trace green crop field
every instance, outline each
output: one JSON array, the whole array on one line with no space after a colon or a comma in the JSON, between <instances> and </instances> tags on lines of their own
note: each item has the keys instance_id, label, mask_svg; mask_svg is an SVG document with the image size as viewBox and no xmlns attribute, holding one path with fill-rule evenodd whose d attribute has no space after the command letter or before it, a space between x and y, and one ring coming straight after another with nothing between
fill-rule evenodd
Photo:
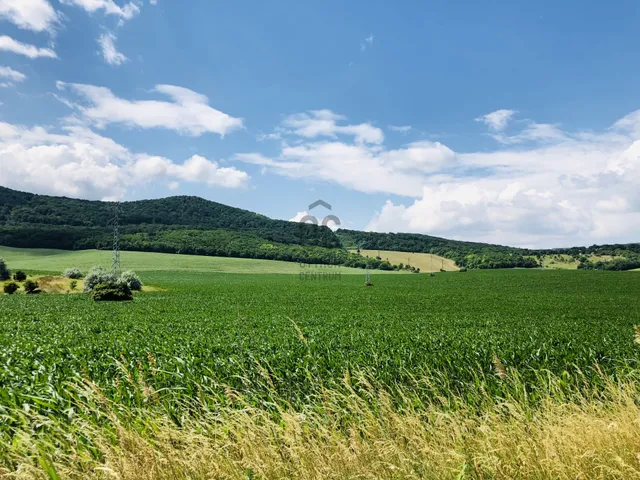
<instances>
[{"instance_id":1,"label":"green crop field","mask_svg":"<svg viewBox=\"0 0 640 480\"><path fill-rule=\"evenodd\" d=\"M166 396L195 394L200 385L222 383L241 388L259 381L258 363L267 366L280 381L279 392L294 400L305 393L309 368L326 381L340 379L348 368L370 368L381 382L390 383L422 369L437 369L462 386L478 373L489 374L493 369L492 358L495 354L507 365L525 372L544 368L556 373L576 367L587 369L597 364L609 371L634 362L633 325L640 320L640 277L634 273L517 271L446 273L432 277L421 275L373 276L375 287L364 288L360 277L346 276L334 281L302 281L294 275L219 275L208 272L145 272L144 282L164 288L162 292L140 294L132 304L95 304L82 295L2 296L0 314L0 383L4 397L19 404L27 397L60 390L66 380L83 373L110 389L119 358L132 368L152 354L161 372L153 377L154 387L167 389ZM296 326L303 332L306 342L301 341Z\"/></svg>"},{"instance_id":2,"label":"green crop field","mask_svg":"<svg viewBox=\"0 0 640 480\"><path fill-rule=\"evenodd\" d=\"M362 276L346 275L328 280L305 280L298 275L246 274L268 270L274 262L123 252L124 267L138 269L144 283L159 287L158 291L137 293L132 303L94 303L86 295L0 295L0 476L21 466L58 472L42 478L79 478L108 461L110 448L125 448L114 422L146 438L165 428L178 429L169 436L196 435L218 423L214 414L229 416L214 437L224 439L240 413L252 408L252 416L268 415L270 429L284 427L282 408L306 411L307 418L320 418L314 428L336 421L329 431L348 431L348 425L377 418L388 407L378 392L385 390L404 413L434 402L447 411L468 411L467 415L508 397L528 405L545 405L552 399L591 398L613 378L623 379L637 371L638 347L634 342L634 325L640 322L640 274L629 272L513 270L453 272L424 275L372 275L373 287L364 287ZM59 271L70 265L108 264L109 252L23 251L3 248L0 252L11 268L33 271ZM277 469L256 479L290 476ZM292 263L278 273L298 273L300 266ZM247 459L228 468L242 473ZM205 423L187 427L189 419L207 419ZM75 475L58 475L73 464ZM138 423L160 415L152 426ZM137 459L142 447L129 444ZM262 443L268 445L273 433L265 433ZM142 470L120 478L140 478ZM209 478L184 474L179 478ZM369 409L368 420L358 420ZM354 397L365 403L353 406ZM317 437L322 446L329 440Z\"/></svg>"}]
</instances>

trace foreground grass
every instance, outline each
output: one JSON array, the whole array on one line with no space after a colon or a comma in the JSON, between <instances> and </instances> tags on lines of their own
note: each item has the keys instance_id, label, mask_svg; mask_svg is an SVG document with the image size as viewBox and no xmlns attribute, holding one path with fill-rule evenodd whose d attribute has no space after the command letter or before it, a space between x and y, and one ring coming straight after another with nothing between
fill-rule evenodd
<instances>
[{"instance_id":1,"label":"foreground grass","mask_svg":"<svg viewBox=\"0 0 640 480\"><path fill-rule=\"evenodd\" d=\"M141 294L129 303L94 303L82 295L0 296L0 478L56 479L343 478L542 478L547 479L640 478L640 432L638 346L634 344L633 327L640 317L639 274L622 272L516 270L373 277L375 288L364 288L361 277L346 276L334 282L304 281L294 275L221 275L214 273L148 271L142 280L163 290Z\"/></svg>"},{"instance_id":2,"label":"foreground grass","mask_svg":"<svg viewBox=\"0 0 640 480\"><path fill-rule=\"evenodd\" d=\"M215 404L195 398L179 417L163 410L161 395L134 372L122 371L122 381L141 393L141 406L131 409L109 399L89 379L69 387L74 400L66 419L58 419L27 409L3 409L2 422L13 426L0 437L0 478L37 479L274 479L333 479L356 478L385 479L423 478L428 479L629 479L640 478L640 414L637 372L623 380L602 376L599 389L568 387L567 378L541 375L539 388L548 394L533 405L524 393L531 387L521 381L516 372L496 370L513 394L497 399L478 388L471 403L465 397L431 397L422 393L435 380L427 377L417 379L414 387L390 390L375 384L370 376L345 377L342 386L329 389L319 386L306 406L295 408L275 396L269 404L255 405L238 392L227 388L226 396L215 399Z\"/></svg>"}]
</instances>

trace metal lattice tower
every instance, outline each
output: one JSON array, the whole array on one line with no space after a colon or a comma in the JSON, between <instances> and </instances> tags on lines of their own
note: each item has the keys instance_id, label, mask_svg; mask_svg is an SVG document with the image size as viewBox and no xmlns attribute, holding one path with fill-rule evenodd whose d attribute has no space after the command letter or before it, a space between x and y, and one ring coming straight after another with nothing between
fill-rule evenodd
<instances>
[{"instance_id":1,"label":"metal lattice tower","mask_svg":"<svg viewBox=\"0 0 640 480\"><path fill-rule=\"evenodd\" d=\"M120 202L115 202L114 207L113 230L113 246L112 267L112 271L114 275L118 275L120 271L120 260L119 239L120 235L119 228Z\"/></svg>"},{"instance_id":2,"label":"metal lattice tower","mask_svg":"<svg viewBox=\"0 0 640 480\"><path fill-rule=\"evenodd\" d=\"M366 284L370 284L370 280L371 276L370 271L370 263L368 255L366 258L365 277L365 282ZM364 243L360 243L358 246L358 251L360 251L363 249Z\"/></svg>"}]
</instances>

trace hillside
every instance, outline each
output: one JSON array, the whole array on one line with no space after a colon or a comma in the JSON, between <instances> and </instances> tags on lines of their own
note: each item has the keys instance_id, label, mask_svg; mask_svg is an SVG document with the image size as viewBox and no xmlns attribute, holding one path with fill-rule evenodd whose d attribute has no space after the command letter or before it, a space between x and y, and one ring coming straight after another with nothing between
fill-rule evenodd
<instances>
[{"instance_id":1,"label":"hillside","mask_svg":"<svg viewBox=\"0 0 640 480\"><path fill-rule=\"evenodd\" d=\"M124 232L156 231L171 227L175 229L189 229L242 231L267 240L288 244L309 245L337 249L341 243L329 228L280 220L274 220L259 214L191 196L179 196L153 200L145 200L119 203L119 222ZM77 199L31 194L0 187L0 226L4 226L5 244L12 232L8 227L14 227L14 235L18 235L16 227L26 228L37 225L41 231L46 228L59 232L55 227L63 227L74 232L60 240L67 242L64 248L74 248L76 245L68 245L69 241L90 238L100 238L105 229L111 231L111 223L115 213L115 204L110 202L81 200ZM27 240L22 238L19 242L23 243ZM39 243L45 240L39 237ZM80 247L86 247L86 241Z\"/></svg>"},{"instance_id":2,"label":"hillside","mask_svg":"<svg viewBox=\"0 0 640 480\"><path fill-rule=\"evenodd\" d=\"M361 269L342 267L329 268L325 266L313 267L301 267L298 263L268 260L238 258L208 257L189 255L164 254L149 252L121 252L121 262L123 269L130 269L140 273L161 271L170 272L261 274L291 274L295 275L317 273L324 273L346 275L364 275ZM96 265L111 266L112 252L95 250L70 251L47 249L23 249L0 246L0 258L4 258L9 268L14 271L19 270L42 273L57 274L70 267L79 267L84 273ZM375 274L400 274L405 272L384 271Z\"/></svg>"},{"instance_id":3,"label":"hillside","mask_svg":"<svg viewBox=\"0 0 640 480\"><path fill-rule=\"evenodd\" d=\"M362 257L347 251L359 249L431 254L446 258L457 266L472 269L517 268L535 268L548 261L548 255L568 255L579 268L627 270L640 267L640 244L597 246L550 250L529 250L504 246L452 240L421 234L364 232L351 230L339 230L335 233L326 227L274 219L252 212L191 196L178 196L159 199L123 202L117 207L123 250L233 257L341 265L364 268L367 263ZM111 249L113 224L117 205L111 202L93 201L33 194L0 187L0 245L23 248L44 248L68 250ZM375 260L375 256L368 260L370 268L393 269L393 262ZM603 256L615 259L610 261L602 261Z\"/></svg>"},{"instance_id":4,"label":"hillside","mask_svg":"<svg viewBox=\"0 0 640 480\"><path fill-rule=\"evenodd\" d=\"M408 265L414 267L419 268L421 272L428 272L444 270L445 271L457 271L461 269L451 260L434 254L418 253L413 253L398 251L372 250L360 250L360 255L371 258L378 257L394 265Z\"/></svg>"}]
</instances>

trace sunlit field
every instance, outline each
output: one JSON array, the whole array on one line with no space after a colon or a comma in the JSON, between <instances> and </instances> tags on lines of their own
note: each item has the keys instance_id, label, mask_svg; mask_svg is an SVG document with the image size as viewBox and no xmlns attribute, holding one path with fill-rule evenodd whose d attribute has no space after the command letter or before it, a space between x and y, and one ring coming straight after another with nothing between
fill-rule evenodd
<instances>
[{"instance_id":1,"label":"sunlit field","mask_svg":"<svg viewBox=\"0 0 640 480\"><path fill-rule=\"evenodd\" d=\"M606 467L612 479L640 477L637 394L639 346L634 343L634 325L640 321L640 276L635 272L509 270L439 273L435 275L372 275L373 287L364 287L364 273L327 280L304 280L298 275L217 273L209 271L161 271L162 258L141 269L143 282L158 291L137 293L132 303L94 303L84 295L0 295L0 460L0 472L30 478L411 478L594 478ZM31 256L23 265L4 251L10 266L27 270L63 269L63 260L45 255L41 268ZM122 259L136 258L125 251Z\"/></svg>"}]
</instances>

